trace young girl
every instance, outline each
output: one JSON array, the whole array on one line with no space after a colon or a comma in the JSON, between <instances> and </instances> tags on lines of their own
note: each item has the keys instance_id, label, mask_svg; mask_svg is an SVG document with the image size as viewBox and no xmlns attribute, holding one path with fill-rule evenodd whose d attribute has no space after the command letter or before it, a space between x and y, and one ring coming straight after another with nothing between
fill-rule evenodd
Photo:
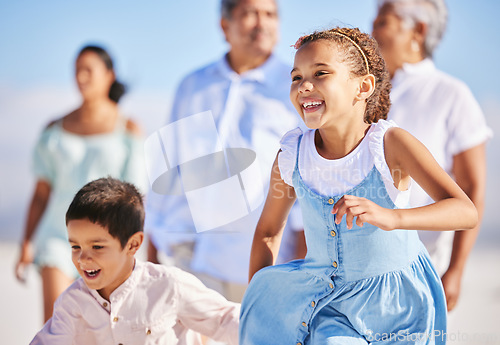
<instances>
[{"instance_id":1,"label":"young girl","mask_svg":"<svg viewBox=\"0 0 500 345\"><path fill-rule=\"evenodd\" d=\"M21 246L21 253L16 266L16 275L20 281L24 280L26 266L33 262L37 265L41 274L44 300L44 318L46 322L51 316L54 302L60 293L65 290L78 275L77 270L68 261L71 251L67 238L64 217L66 210L74 195L84 184L94 179L108 175L135 183L140 186L145 186L145 172L142 157L142 141L139 128L134 122L126 119L121 115L117 104L124 91L124 86L116 81L111 58L103 48L94 46L86 46L80 52L76 61L76 79L83 101L80 107L64 117L53 122L42 133L35 148L34 165L37 182L28 214L26 226Z\"/></svg>"},{"instance_id":2,"label":"young girl","mask_svg":"<svg viewBox=\"0 0 500 345\"><path fill-rule=\"evenodd\" d=\"M438 165L424 146L409 134L385 119L390 106L389 95L390 87L389 76L374 40L357 29L337 28L304 36L297 43L290 95L291 101L310 130L304 133L299 129L291 131L282 138L280 151L273 167L270 190L253 241L250 271L251 281L243 301L240 328L240 343L246 345L259 344L336 344L399 343L426 344L445 343L446 307L442 285L415 230L400 229L445 230L472 229L477 222L477 212L468 197ZM302 210L308 251L305 259L271 267L275 262L286 217L297 196ZM436 203L415 209L406 209L411 179L423 187Z\"/></svg>"}]
</instances>

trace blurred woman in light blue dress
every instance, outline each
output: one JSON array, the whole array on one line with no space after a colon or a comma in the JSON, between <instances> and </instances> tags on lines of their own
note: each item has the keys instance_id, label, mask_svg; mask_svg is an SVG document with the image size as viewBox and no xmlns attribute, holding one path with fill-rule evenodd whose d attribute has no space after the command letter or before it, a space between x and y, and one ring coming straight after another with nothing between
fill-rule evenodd
<instances>
[{"instance_id":1,"label":"blurred woman in light blue dress","mask_svg":"<svg viewBox=\"0 0 500 345\"><path fill-rule=\"evenodd\" d=\"M87 182L108 175L131 182L144 188L146 179L143 157L142 135L139 126L131 120L122 116L117 104L126 88L116 80L111 58L103 48L96 46L86 46L80 51L76 60L75 77L82 100L81 106L67 115L50 123L42 132L35 147L33 159L33 169L37 180L28 213L19 258L16 265L16 276L20 281L24 281L28 264L34 263L39 270L42 280L45 322L51 317L53 305L59 294L67 288L78 275L71 262L71 249L67 239L65 220L65 213L75 193Z\"/></svg>"}]
</instances>

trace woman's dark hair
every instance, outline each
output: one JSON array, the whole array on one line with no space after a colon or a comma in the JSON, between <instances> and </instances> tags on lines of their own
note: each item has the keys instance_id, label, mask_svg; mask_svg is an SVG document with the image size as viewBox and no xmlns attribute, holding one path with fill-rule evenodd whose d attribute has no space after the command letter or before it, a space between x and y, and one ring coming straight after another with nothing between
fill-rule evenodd
<instances>
[{"instance_id":1,"label":"woman's dark hair","mask_svg":"<svg viewBox=\"0 0 500 345\"><path fill-rule=\"evenodd\" d=\"M136 187L132 184L109 177L98 179L88 183L77 192L66 213L66 226L70 220L88 219L91 223L98 224L107 229L110 235L120 241L122 248L124 248L131 236L136 232L143 231L145 214L142 196Z\"/></svg>"},{"instance_id":2,"label":"woman's dark hair","mask_svg":"<svg viewBox=\"0 0 500 345\"><path fill-rule=\"evenodd\" d=\"M93 45L87 45L80 50L78 57L87 52L92 52L98 55L105 65L107 69L114 72L113 62L110 56L106 50L101 47ZM126 92L126 88L124 84L120 82L115 79L109 90L109 97L113 102L118 103L120 99Z\"/></svg>"},{"instance_id":3,"label":"woman's dark hair","mask_svg":"<svg viewBox=\"0 0 500 345\"><path fill-rule=\"evenodd\" d=\"M351 69L350 73L354 76L363 76L369 73L375 76L375 89L371 96L366 100L366 105L364 117L364 121L369 124L376 122L380 119L386 119L391 105L390 97L389 97L391 86L390 77L376 41L369 35L356 28L340 28L338 27L323 31L318 31L300 38L294 46L298 49L307 43L319 40L326 40L335 43L340 51L344 53L344 61L350 65Z\"/></svg>"}]
</instances>

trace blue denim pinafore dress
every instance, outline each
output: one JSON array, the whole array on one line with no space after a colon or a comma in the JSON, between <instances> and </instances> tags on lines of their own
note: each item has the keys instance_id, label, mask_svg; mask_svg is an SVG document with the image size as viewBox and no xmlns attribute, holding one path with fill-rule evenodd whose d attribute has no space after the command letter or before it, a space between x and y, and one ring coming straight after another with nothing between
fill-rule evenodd
<instances>
[{"instance_id":1,"label":"blue denim pinafore dress","mask_svg":"<svg viewBox=\"0 0 500 345\"><path fill-rule=\"evenodd\" d=\"M321 196L305 185L298 168L298 150L292 181L302 210L308 251L305 259L265 268L255 274L243 299L240 324L240 345L249 345L370 344L444 344L446 335L446 307L444 293L441 282L430 261L427 251L419 239L416 231L410 230L384 231L366 222L362 228L354 224L352 229L348 231L344 217L340 224L335 224L335 215L331 214L332 207L343 195ZM392 209L396 207L389 196L379 171L374 166L364 180L345 194L367 198L383 207ZM301 136L297 142L300 147Z\"/></svg>"}]
</instances>

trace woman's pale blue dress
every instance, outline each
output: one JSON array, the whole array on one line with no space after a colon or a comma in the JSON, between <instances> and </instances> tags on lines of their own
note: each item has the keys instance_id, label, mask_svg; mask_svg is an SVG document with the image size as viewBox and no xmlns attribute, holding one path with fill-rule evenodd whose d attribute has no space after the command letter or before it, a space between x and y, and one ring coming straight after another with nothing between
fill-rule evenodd
<instances>
[{"instance_id":1,"label":"woman's pale blue dress","mask_svg":"<svg viewBox=\"0 0 500 345\"><path fill-rule=\"evenodd\" d=\"M110 176L130 182L135 184L144 191L147 181L143 153L143 140L131 134L126 130L126 119L120 118L113 132L93 135L78 135L64 130L61 120L55 122L43 131L35 147L33 161L34 172L37 178L48 181L51 187L51 192L48 204L37 228L34 239L35 255L35 263L38 267L49 266L58 268L70 277L77 277L78 274L72 263L70 246L68 242L65 221L65 214L75 194L83 185L97 178Z\"/></svg>"},{"instance_id":2,"label":"woman's pale blue dress","mask_svg":"<svg viewBox=\"0 0 500 345\"><path fill-rule=\"evenodd\" d=\"M332 207L343 195L320 195L305 184L299 171L297 155L292 181L302 210L308 251L305 259L262 269L254 276L243 299L240 326L240 345L287 344L293 345L372 344L445 344L446 320L446 307L444 293L441 282L430 261L428 254L415 231L401 230L385 231L366 223L360 228L355 223L351 231L346 228L345 216L339 225L335 224L335 216L331 213ZM375 164L367 176L356 186L344 194L368 198L384 208L397 208L389 195L379 170L380 164ZM383 135L390 126L384 125L384 132L378 137L383 148ZM297 144L299 148L303 136L299 136Z\"/></svg>"}]
</instances>

